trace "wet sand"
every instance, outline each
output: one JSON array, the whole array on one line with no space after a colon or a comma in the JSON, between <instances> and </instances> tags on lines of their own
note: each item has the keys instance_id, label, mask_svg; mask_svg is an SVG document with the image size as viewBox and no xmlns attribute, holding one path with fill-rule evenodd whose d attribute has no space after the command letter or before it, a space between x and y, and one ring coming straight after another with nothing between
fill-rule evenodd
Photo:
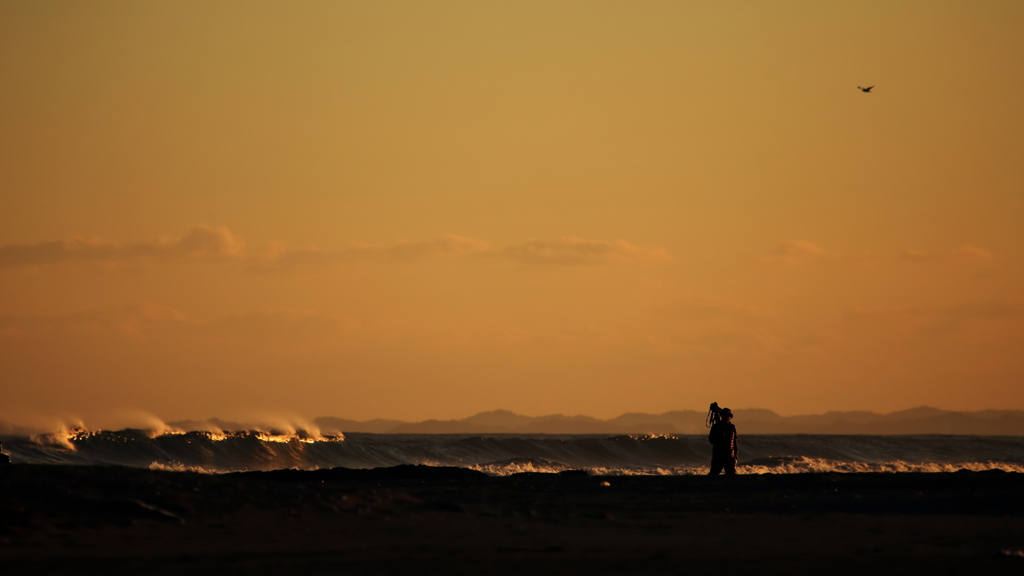
<instances>
[{"instance_id":1,"label":"wet sand","mask_svg":"<svg viewBox=\"0 0 1024 576\"><path fill-rule=\"evenodd\" d=\"M725 565L732 571L850 574L933 571L940 574L1024 573L1024 474L998 472L925 474L810 474L719 477L600 477L569 473L490 477L465 469L402 466L388 469L255 472L219 476L122 468L19 465L0 468L0 571L4 574L70 573L223 574L227 573L378 574L680 574L693 570L712 571Z\"/></svg>"}]
</instances>

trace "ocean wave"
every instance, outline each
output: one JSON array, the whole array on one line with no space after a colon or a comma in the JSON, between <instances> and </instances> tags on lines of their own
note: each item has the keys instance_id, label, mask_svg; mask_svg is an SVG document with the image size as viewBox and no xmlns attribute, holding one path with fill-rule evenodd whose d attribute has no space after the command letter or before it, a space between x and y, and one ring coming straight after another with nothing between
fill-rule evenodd
<instances>
[{"instance_id":1,"label":"ocean wave","mask_svg":"<svg viewBox=\"0 0 1024 576\"><path fill-rule=\"evenodd\" d=\"M485 435L375 434L323 435L303 430L186 431L165 429L160 431L130 429L111 431L71 428L44 435L4 437L3 442L15 464L113 465L166 470L211 473L278 469L373 468L410 464L466 467L493 475L580 470L602 475L672 475L707 474L710 449L706 437L687 435L606 436L600 435ZM779 474L821 472L942 472L997 469L1024 473L1024 437L940 436L873 436L755 435L741 437L740 474Z\"/></svg>"}]
</instances>

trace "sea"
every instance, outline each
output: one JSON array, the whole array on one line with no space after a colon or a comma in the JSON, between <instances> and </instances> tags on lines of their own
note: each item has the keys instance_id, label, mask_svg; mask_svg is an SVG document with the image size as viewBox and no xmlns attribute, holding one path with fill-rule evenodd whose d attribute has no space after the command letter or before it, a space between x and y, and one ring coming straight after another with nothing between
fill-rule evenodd
<instances>
[{"instance_id":1,"label":"sea","mask_svg":"<svg viewBox=\"0 0 1024 576\"><path fill-rule=\"evenodd\" d=\"M707 474L711 448L705 435L608 435L482 434L384 434L352 433L329 435L299 430L184 431L180 430L89 430L80 428L42 434L0 436L0 442L14 464L45 464L115 466L217 474L241 471L263 471L283 469L372 468L406 465L453 466L478 470L491 475L585 470L594 475L692 475ZM978 471L994 469L1024 473L1024 436L918 435L748 435L739 437L739 474L782 474L827 472L850 473L877 472L888 473Z\"/></svg>"}]
</instances>

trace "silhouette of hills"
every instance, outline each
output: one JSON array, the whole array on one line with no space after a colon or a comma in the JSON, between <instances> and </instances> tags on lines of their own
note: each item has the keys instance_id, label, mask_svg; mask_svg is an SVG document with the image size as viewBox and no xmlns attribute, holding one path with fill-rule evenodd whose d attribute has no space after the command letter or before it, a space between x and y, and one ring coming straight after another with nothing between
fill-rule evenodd
<instances>
[{"instance_id":1,"label":"silhouette of hills","mask_svg":"<svg viewBox=\"0 0 1024 576\"><path fill-rule=\"evenodd\" d=\"M988 410L972 412L947 411L929 407L918 407L886 414L861 411L840 412L834 411L818 415L781 416L768 409L734 409L734 422L742 434L878 434L901 435L925 434L1010 435L1024 435L1024 410ZM372 420L365 422L328 417L319 418L313 421L325 433L351 432L416 434L427 433L472 434L478 433L591 434L704 434L706 413L698 411L671 411L660 414L627 413L606 421L586 416L569 416L558 414L535 417L524 416L505 410L493 410L457 420L432 420L410 423L393 420Z\"/></svg>"},{"instance_id":2,"label":"silhouette of hills","mask_svg":"<svg viewBox=\"0 0 1024 576\"><path fill-rule=\"evenodd\" d=\"M493 410L456 420L428 420L417 422L383 419L360 421L331 417L319 417L312 422L325 434L350 433L407 434L704 434L706 412L690 410L671 411L660 414L628 413L606 420L581 415L571 416L556 414L534 417L517 414L507 410ZM939 434L1024 436L1024 410L949 411L924 406L885 414L863 411L832 411L816 415L782 416L770 410L757 408L733 409L739 434L797 434L898 435ZM205 420L185 420L167 423L171 427L184 430L247 430L267 427L256 423L231 422L212 418ZM42 431L0 421L0 436L28 435Z\"/></svg>"}]
</instances>

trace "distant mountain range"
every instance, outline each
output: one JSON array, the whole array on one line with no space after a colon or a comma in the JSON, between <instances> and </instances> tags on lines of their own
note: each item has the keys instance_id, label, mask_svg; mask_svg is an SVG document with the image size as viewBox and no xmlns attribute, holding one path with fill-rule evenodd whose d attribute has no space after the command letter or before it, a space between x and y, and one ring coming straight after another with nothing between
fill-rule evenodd
<instances>
[{"instance_id":1,"label":"distant mountain range","mask_svg":"<svg viewBox=\"0 0 1024 576\"><path fill-rule=\"evenodd\" d=\"M595 434L704 434L706 413L695 411L672 411L661 414L628 413L609 420L602 420L585 416L552 415L535 417L519 415L504 409L480 413L462 420L430 420L414 423L378 419L363 422L330 417L319 418L313 421L325 433L352 432L407 434L436 433L474 434L478 433ZM741 434L927 434L1024 435L1024 410L990 410L971 412L946 411L925 406L887 414L857 411L853 412L828 412L824 414L784 417L765 409L736 409L733 421Z\"/></svg>"},{"instance_id":2,"label":"distant mountain range","mask_svg":"<svg viewBox=\"0 0 1024 576\"><path fill-rule=\"evenodd\" d=\"M506 410L494 410L457 420L427 420L413 423L396 420L378 419L359 421L330 417L317 418L313 422L323 434L353 433L407 434L706 434L705 411L671 411L660 414L628 413L606 420L583 416L552 415L533 417L520 415ZM781 416L768 409L736 409L734 421L740 434L860 434L883 435L944 434L1024 436L1024 410L988 410L971 412L949 411L926 407L912 409L885 414L859 411L847 412L829 412L819 415ZM187 420L167 423L170 427L185 430L245 430L268 427L254 423L231 422L214 418L207 420ZM0 436L27 435L41 431L0 422Z\"/></svg>"}]
</instances>

